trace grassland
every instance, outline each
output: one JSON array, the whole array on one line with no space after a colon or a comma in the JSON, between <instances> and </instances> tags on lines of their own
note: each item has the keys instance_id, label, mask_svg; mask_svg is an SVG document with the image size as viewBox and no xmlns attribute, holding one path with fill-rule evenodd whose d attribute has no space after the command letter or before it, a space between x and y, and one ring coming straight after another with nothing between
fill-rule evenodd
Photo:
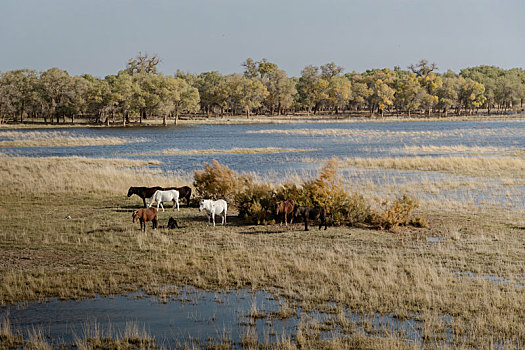
<instances>
[{"instance_id":1,"label":"grassland","mask_svg":"<svg viewBox=\"0 0 525 350\"><path fill-rule=\"evenodd\" d=\"M305 324L294 339L284 339L279 346L283 348L315 347L400 348L408 347L403 335L386 330L356 333L356 324L343 313L343 309L367 315L390 315L398 319L413 319L422 323L423 343L425 347L488 348L492 346L513 348L525 345L525 288L521 287L525 279L525 227L524 212L517 210L470 208L464 210L426 207L422 213L430 222L429 228L400 230L393 232L371 230L365 227L331 227L326 231L303 231L300 223L287 228L276 225L260 226L247 225L232 216L227 226L207 227L205 218L194 208L183 207L180 212L160 212L160 229L143 235L131 221L131 211L141 205L139 197L125 197L129 185L182 185L191 183L191 175L167 176L154 169L155 162L78 158L22 158L1 156L0 173L5 191L0 200L1 231L0 236L0 304L57 297L65 299L124 293L141 289L164 298L179 286L190 285L205 289L245 288L271 290L290 301L291 308L300 307L304 310L321 310L334 315L331 325ZM317 336L320 326L339 328L346 336L324 341ZM173 231L164 228L170 215L175 216L183 228ZM255 346L248 334L245 340L246 347ZM440 242L428 242L426 237L441 237ZM493 276L503 282L497 283L485 276ZM515 174L510 165L505 171Z\"/></svg>"}]
</instances>

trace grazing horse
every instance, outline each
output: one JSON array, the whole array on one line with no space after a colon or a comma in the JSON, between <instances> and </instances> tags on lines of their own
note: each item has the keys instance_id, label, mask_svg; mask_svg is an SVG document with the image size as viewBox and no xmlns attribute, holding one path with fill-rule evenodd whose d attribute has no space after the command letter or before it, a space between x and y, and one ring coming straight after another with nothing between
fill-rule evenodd
<instances>
[{"instance_id":1,"label":"grazing horse","mask_svg":"<svg viewBox=\"0 0 525 350\"><path fill-rule=\"evenodd\" d=\"M213 220L213 225L215 228L215 216L219 214L222 218L222 225L225 225L226 221L227 213L227 201L220 199L215 201L208 199L201 199L199 207L199 211L205 210L209 221L208 224L210 223L210 218L214 219Z\"/></svg>"},{"instance_id":2,"label":"grazing horse","mask_svg":"<svg viewBox=\"0 0 525 350\"><path fill-rule=\"evenodd\" d=\"M183 186L181 187L170 187L162 188L162 190L177 190L179 193L179 198L182 199L182 198L186 199L187 204L188 208L190 204L190 198L192 193L192 189L188 186Z\"/></svg>"},{"instance_id":3,"label":"grazing horse","mask_svg":"<svg viewBox=\"0 0 525 350\"><path fill-rule=\"evenodd\" d=\"M313 220L320 219L319 231L324 224L325 230L327 229L326 216L326 208L318 206L312 207L299 206L295 206L293 216L297 217L301 216L303 218L305 225L305 231L308 231L308 219Z\"/></svg>"},{"instance_id":4,"label":"grazing horse","mask_svg":"<svg viewBox=\"0 0 525 350\"><path fill-rule=\"evenodd\" d=\"M170 217L168 221L167 229L168 227L168 229L172 229L179 228L177 221L177 220L172 217Z\"/></svg>"},{"instance_id":5,"label":"grazing horse","mask_svg":"<svg viewBox=\"0 0 525 350\"><path fill-rule=\"evenodd\" d=\"M151 198L150 203L149 201L148 207L152 206L153 202L157 201L157 211L160 205L161 206L164 213L164 207L162 203L165 202L173 201L173 207L175 210L175 204L178 211L180 210L179 207L179 192L176 190L169 190L165 191L161 190L157 190Z\"/></svg>"},{"instance_id":6,"label":"grazing horse","mask_svg":"<svg viewBox=\"0 0 525 350\"><path fill-rule=\"evenodd\" d=\"M138 195L143 201L144 208L146 208L146 199L147 197L149 202L149 198L151 198L157 190L162 190L162 187L157 186L155 187L133 187L133 186L129 188L127 196L129 197L134 194Z\"/></svg>"},{"instance_id":7,"label":"grazing horse","mask_svg":"<svg viewBox=\"0 0 525 350\"><path fill-rule=\"evenodd\" d=\"M132 215L133 221L134 224L137 218L138 219L140 223L140 229L146 233L146 222L148 221L152 221L152 228L156 230L158 223L158 218L157 214L158 212L156 208L141 208L141 209L133 211Z\"/></svg>"},{"instance_id":8,"label":"grazing horse","mask_svg":"<svg viewBox=\"0 0 525 350\"><path fill-rule=\"evenodd\" d=\"M295 204L293 200L289 199L284 201L280 201L277 203L277 207L276 214L278 215L283 212L283 216L284 222L286 225L288 225L287 219L287 215L292 213L294 209ZM293 223L293 215L291 215L290 225L291 224ZM281 222L281 226L283 222L283 220L282 219Z\"/></svg>"}]
</instances>

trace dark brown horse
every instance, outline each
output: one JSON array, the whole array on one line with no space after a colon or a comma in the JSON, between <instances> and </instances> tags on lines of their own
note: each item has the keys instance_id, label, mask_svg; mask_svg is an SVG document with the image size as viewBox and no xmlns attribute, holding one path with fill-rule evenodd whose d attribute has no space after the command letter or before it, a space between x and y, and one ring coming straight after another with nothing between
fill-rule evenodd
<instances>
[{"instance_id":1,"label":"dark brown horse","mask_svg":"<svg viewBox=\"0 0 525 350\"><path fill-rule=\"evenodd\" d=\"M151 198L157 190L162 190L162 187L157 186L155 187L130 187L128 191L128 197L129 197L134 194L138 195L143 201L143 205L145 209L146 207L146 198Z\"/></svg>"},{"instance_id":2,"label":"dark brown horse","mask_svg":"<svg viewBox=\"0 0 525 350\"><path fill-rule=\"evenodd\" d=\"M287 215L292 213L294 209L295 204L293 200L289 199L284 201L280 201L277 203L277 207L276 214L278 215L282 212L283 216L280 224L282 225L283 221L283 219L286 226L288 225L287 219ZM293 223L293 215L291 215L290 225L291 224Z\"/></svg>"},{"instance_id":3,"label":"dark brown horse","mask_svg":"<svg viewBox=\"0 0 525 350\"><path fill-rule=\"evenodd\" d=\"M183 186L181 187L168 187L161 189L164 190L177 190L179 193L179 199L185 198L187 202L187 206L189 207L191 194L192 194L192 189L188 186Z\"/></svg>"},{"instance_id":4,"label":"dark brown horse","mask_svg":"<svg viewBox=\"0 0 525 350\"><path fill-rule=\"evenodd\" d=\"M301 216L303 218L305 225L305 231L308 231L308 220L315 220L320 219L319 231L324 224L325 230L327 229L326 216L326 208L318 206L313 207L299 206L295 206L293 216L297 217Z\"/></svg>"},{"instance_id":5,"label":"dark brown horse","mask_svg":"<svg viewBox=\"0 0 525 350\"><path fill-rule=\"evenodd\" d=\"M145 234L146 232L146 222L151 221L152 221L152 229L156 229L158 225L158 222L157 209L153 207L148 207L150 208L142 208L138 210L136 210L132 213L133 223L138 219L140 223L140 228Z\"/></svg>"}]
</instances>

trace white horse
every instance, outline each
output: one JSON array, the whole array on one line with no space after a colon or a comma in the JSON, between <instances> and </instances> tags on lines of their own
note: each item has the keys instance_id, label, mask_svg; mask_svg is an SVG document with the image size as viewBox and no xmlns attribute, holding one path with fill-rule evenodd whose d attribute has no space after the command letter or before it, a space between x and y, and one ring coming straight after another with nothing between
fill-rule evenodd
<instances>
[{"instance_id":1,"label":"white horse","mask_svg":"<svg viewBox=\"0 0 525 350\"><path fill-rule=\"evenodd\" d=\"M153 202L157 201L157 211L160 205L161 206L164 213L164 207L161 202L166 202L173 201L173 205L175 209L175 204L177 209L179 212L179 192L176 190L167 190L165 191L161 190L157 190L151 198L148 207L152 206Z\"/></svg>"},{"instance_id":2,"label":"white horse","mask_svg":"<svg viewBox=\"0 0 525 350\"><path fill-rule=\"evenodd\" d=\"M226 221L227 213L227 201L220 199L215 201L208 199L201 199L199 207L199 211L205 210L209 221L208 224L210 223L210 218L214 219L213 220L213 226L215 226L215 216L219 214L222 218L222 225L225 225Z\"/></svg>"}]
</instances>

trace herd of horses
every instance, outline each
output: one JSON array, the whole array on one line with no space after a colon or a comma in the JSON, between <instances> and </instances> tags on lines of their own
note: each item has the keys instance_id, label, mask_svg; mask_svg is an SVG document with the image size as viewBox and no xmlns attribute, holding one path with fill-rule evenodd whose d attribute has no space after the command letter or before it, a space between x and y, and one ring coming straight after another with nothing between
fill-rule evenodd
<instances>
[{"instance_id":1,"label":"herd of horses","mask_svg":"<svg viewBox=\"0 0 525 350\"><path fill-rule=\"evenodd\" d=\"M192 191L189 186L175 187L169 187L165 188L157 186L155 187L130 187L128 191L128 198L134 194L140 197L143 201L143 208L133 211L132 215L133 223L138 220L142 231L146 232L146 222L151 221L153 229L158 228L158 210L160 206L164 212L163 202L173 202L173 208L179 210L179 198L184 198L188 207L190 206L190 199ZM293 200L289 199L277 203L276 215L281 216L281 224L288 225L288 215L290 218L290 224L293 223L294 218L302 218L305 225L305 231L309 231L308 224L309 220L319 220L319 231L323 226L326 231L327 225L326 217L327 213L324 207L318 206L310 207L297 205ZM222 199L216 200L206 199L202 199L199 204L199 212L204 211L208 219L208 225L212 222L215 227L215 217L220 216L222 225L226 224L228 205L226 201ZM171 216L168 222L168 228L173 229L179 227L177 221ZM152 206L154 202L158 202L156 208Z\"/></svg>"}]
</instances>

